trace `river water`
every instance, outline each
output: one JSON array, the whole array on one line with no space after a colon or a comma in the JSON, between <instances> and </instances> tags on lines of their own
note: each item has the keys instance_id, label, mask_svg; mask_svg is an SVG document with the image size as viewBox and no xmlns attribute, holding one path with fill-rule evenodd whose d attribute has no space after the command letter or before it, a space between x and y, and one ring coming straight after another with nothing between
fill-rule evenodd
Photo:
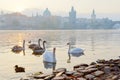
<instances>
[{"instance_id":1,"label":"river water","mask_svg":"<svg viewBox=\"0 0 120 80\"><path fill-rule=\"evenodd\" d=\"M45 68L45 67L43 63L43 56L36 56L32 55L32 49L31 51L28 47L29 43L28 42L30 41L37 44L39 38L40 39L45 40L47 41L46 46L46 48L47 50L52 52L53 48L56 47L56 57L57 61L56 68L66 67L68 70L72 70L72 67L77 64L84 63L88 63L88 64L99 59L109 59L113 58L114 59L118 58L119 55L120 57L120 31L118 30L13 30L15 31L9 30L5 30L7 31L1 30L0 33L0 80L19 80L22 76L36 72L43 71L41 72L47 73L51 73L52 71L52 69L48 68L50 69ZM68 55L68 47L67 43L70 42L72 45L72 47L78 47L83 49L85 54L85 55L78 57L72 57L71 62L72 63L67 63ZM26 41L25 46L25 50L26 54L27 55L23 56L22 51L20 54L16 54L12 52L11 53L11 48L15 45L22 45L23 40L25 40ZM19 66L25 67L26 71L25 73L15 73L14 68L14 66L17 64Z\"/></svg>"}]
</instances>

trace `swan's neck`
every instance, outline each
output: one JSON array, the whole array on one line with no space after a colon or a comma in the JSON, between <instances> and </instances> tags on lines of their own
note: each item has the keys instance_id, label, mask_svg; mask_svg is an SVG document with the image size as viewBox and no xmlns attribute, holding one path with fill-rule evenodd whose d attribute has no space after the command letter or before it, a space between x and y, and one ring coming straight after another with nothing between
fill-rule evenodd
<instances>
[{"instance_id":1,"label":"swan's neck","mask_svg":"<svg viewBox=\"0 0 120 80\"><path fill-rule=\"evenodd\" d=\"M25 55L25 40L23 40L23 55Z\"/></svg>"},{"instance_id":2,"label":"swan's neck","mask_svg":"<svg viewBox=\"0 0 120 80\"><path fill-rule=\"evenodd\" d=\"M69 59L68 57L69 62L71 58L70 53L71 45L69 43L68 55Z\"/></svg>"},{"instance_id":3,"label":"swan's neck","mask_svg":"<svg viewBox=\"0 0 120 80\"><path fill-rule=\"evenodd\" d=\"M43 48L45 51L45 42L43 42Z\"/></svg>"},{"instance_id":4,"label":"swan's neck","mask_svg":"<svg viewBox=\"0 0 120 80\"><path fill-rule=\"evenodd\" d=\"M23 40L23 49L25 49L25 40Z\"/></svg>"},{"instance_id":5,"label":"swan's neck","mask_svg":"<svg viewBox=\"0 0 120 80\"><path fill-rule=\"evenodd\" d=\"M38 40L38 44L40 48L41 47L40 42L40 40Z\"/></svg>"},{"instance_id":6,"label":"swan's neck","mask_svg":"<svg viewBox=\"0 0 120 80\"><path fill-rule=\"evenodd\" d=\"M55 62L55 47L53 50L53 59Z\"/></svg>"},{"instance_id":7,"label":"swan's neck","mask_svg":"<svg viewBox=\"0 0 120 80\"><path fill-rule=\"evenodd\" d=\"M71 47L70 43L69 45L68 54L70 51Z\"/></svg>"}]
</instances>

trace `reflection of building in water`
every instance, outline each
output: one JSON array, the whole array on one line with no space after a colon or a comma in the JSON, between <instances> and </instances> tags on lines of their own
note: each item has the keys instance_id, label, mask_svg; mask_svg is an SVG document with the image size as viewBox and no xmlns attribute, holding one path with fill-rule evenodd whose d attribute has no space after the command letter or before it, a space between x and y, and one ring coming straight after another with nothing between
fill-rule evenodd
<instances>
[{"instance_id":1,"label":"reflection of building in water","mask_svg":"<svg viewBox=\"0 0 120 80\"><path fill-rule=\"evenodd\" d=\"M95 44L94 40L94 36L95 35L91 34L91 43L92 51L96 50L95 49L95 46L94 48Z\"/></svg>"},{"instance_id":2,"label":"reflection of building in water","mask_svg":"<svg viewBox=\"0 0 120 80\"><path fill-rule=\"evenodd\" d=\"M72 35L69 36L69 41L71 44L72 45L76 45L76 37L75 32L72 32Z\"/></svg>"},{"instance_id":3,"label":"reflection of building in water","mask_svg":"<svg viewBox=\"0 0 120 80\"><path fill-rule=\"evenodd\" d=\"M55 45L59 42L57 41L60 41L60 36L58 35L61 34L57 31L51 31L53 32L49 31L45 31L47 32L43 35L45 35L44 38L47 42L46 44L46 48L51 50L52 52L52 47L57 47L53 45ZM59 33L60 34L58 34L58 33Z\"/></svg>"}]
</instances>

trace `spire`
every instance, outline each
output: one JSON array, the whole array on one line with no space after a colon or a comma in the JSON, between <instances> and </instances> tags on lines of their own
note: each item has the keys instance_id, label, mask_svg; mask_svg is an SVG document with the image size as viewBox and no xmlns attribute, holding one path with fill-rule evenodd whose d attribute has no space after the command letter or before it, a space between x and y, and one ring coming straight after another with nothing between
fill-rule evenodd
<instances>
[{"instance_id":1,"label":"spire","mask_svg":"<svg viewBox=\"0 0 120 80\"><path fill-rule=\"evenodd\" d=\"M71 10L69 13L69 22L73 24L76 22L76 11L75 11L73 6L72 5Z\"/></svg>"},{"instance_id":2,"label":"spire","mask_svg":"<svg viewBox=\"0 0 120 80\"><path fill-rule=\"evenodd\" d=\"M49 11L47 7L46 10L47 11Z\"/></svg>"},{"instance_id":3,"label":"spire","mask_svg":"<svg viewBox=\"0 0 120 80\"><path fill-rule=\"evenodd\" d=\"M74 11L74 7L72 5L71 11Z\"/></svg>"},{"instance_id":4,"label":"spire","mask_svg":"<svg viewBox=\"0 0 120 80\"><path fill-rule=\"evenodd\" d=\"M95 15L95 10L93 8L93 13L91 14Z\"/></svg>"},{"instance_id":5,"label":"spire","mask_svg":"<svg viewBox=\"0 0 120 80\"><path fill-rule=\"evenodd\" d=\"M91 19L96 19L96 16L94 8L91 15Z\"/></svg>"}]
</instances>

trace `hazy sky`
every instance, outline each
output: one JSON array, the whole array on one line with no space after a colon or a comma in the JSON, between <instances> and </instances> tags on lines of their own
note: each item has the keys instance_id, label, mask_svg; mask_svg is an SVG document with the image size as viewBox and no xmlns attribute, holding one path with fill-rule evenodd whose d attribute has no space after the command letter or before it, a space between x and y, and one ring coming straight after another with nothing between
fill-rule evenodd
<instances>
[{"instance_id":1,"label":"hazy sky","mask_svg":"<svg viewBox=\"0 0 120 80\"><path fill-rule=\"evenodd\" d=\"M91 13L92 9L95 9L97 13L108 14L120 14L120 0L0 0L0 9L3 10L15 11L19 11L19 12L25 9L30 8L35 8L42 9L42 10L48 7L51 12L54 13L59 13L57 12L63 13L61 12L65 13L69 13L67 12L70 11L71 6L75 6L74 7L78 14L89 13Z\"/></svg>"},{"instance_id":2,"label":"hazy sky","mask_svg":"<svg viewBox=\"0 0 120 80\"><path fill-rule=\"evenodd\" d=\"M58 12L61 11L65 11L65 12L69 10L71 6L74 6L76 10L81 12L84 13L90 13L88 12L92 10L90 9L94 9L98 11L96 12L105 13L120 13L120 0L0 0L0 8L3 9L9 10L12 11L20 11L25 9L26 8L36 8L43 9L47 7L51 10L55 12L58 11Z\"/></svg>"}]
</instances>

